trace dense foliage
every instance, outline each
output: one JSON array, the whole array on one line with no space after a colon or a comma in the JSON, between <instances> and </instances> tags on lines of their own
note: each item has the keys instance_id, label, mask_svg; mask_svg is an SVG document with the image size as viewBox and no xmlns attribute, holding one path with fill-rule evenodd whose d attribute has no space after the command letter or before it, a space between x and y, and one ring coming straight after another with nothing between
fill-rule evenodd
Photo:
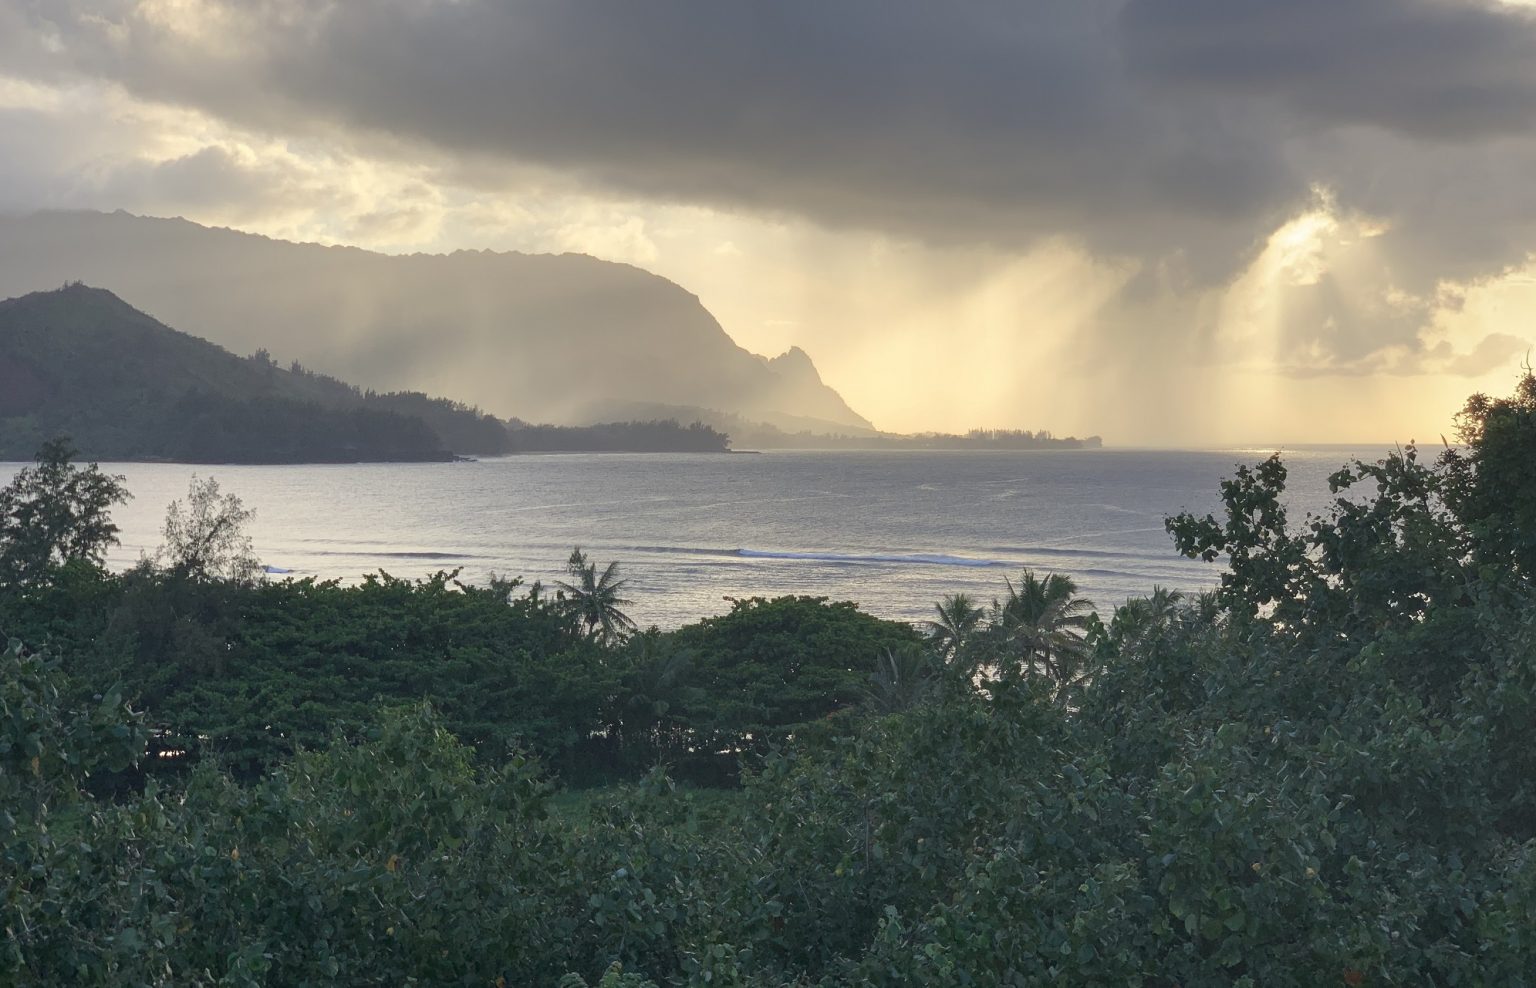
<instances>
[{"instance_id":1,"label":"dense foliage","mask_svg":"<svg viewBox=\"0 0 1536 988\"><path fill-rule=\"evenodd\" d=\"M1189 600L1163 590L1099 617L1065 577L1023 574L987 606L961 597L942 601L925 635L813 597L739 601L730 613L673 632L605 633L577 597L504 581L485 588L377 577L360 586L201 579L150 566L118 577L76 562L3 587L0 624L47 649L10 648L0 660L1 981L46 984L151 984L804 985L1533 985L1536 976L1536 631L1530 569L1534 384L1508 400L1469 403L1462 448L1426 465L1412 447L1337 472L1333 510L1297 523L1287 516L1281 460L1242 469L1222 486L1223 511L1168 521L1179 551L1229 561L1220 589ZM736 788L680 789L648 764L658 758L703 777L698 760L728 758L743 771ZM632 781L594 791L558 790L587 773Z\"/></svg>"},{"instance_id":2,"label":"dense foliage","mask_svg":"<svg viewBox=\"0 0 1536 988\"><path fill-rule=\"evenodd\" d=\"M116 420L123 436L104 448L98 438L94 447L100 456L115 459L151 458L194 463L242 462L255 464L448 461L454 455L422 420L368 407L333 409L311 402L268 396L237 398L222 394L189 392L156 414L143 418L127 417ZM59 426L66 429L77 426L72 420Z\"/></svg>"},{"instance_id":3,"label":"dense foliage","mask_svg":"<svg viewBox=\"0 0 1536 988\"><path fill-rule=\"evenodd\" d=\"M172 459L194 462L347 462L363 460L445 460L455 452L504 452L505 445L452 448L446 441L483 437L488 424L496 434L504 431L496 420L449 402L408 395L378 396L301 368L281 369L264 352L242 359L208 342L168 328L105 291L74 285L0 302L0 458L20 459L54 436L67 433L91 457L109 459Z\"/></svg>"},{"instance_id":4,"label":"dense foliage","mask_svg":"<svg viewBox=\"0 0 1536 988\"><path fill-rule=\"evenodd\" d=\"M34 466L24 467L0 493L0 588L47 583L61 570L75 563L98 568L104 563L106 550L116 542L117 528L110 520L110 509L127 498L122 476L105 475L94 465L82 469L71 462L75 452L65 440L51 440L39 450Z\"/></svg>"},{"instance_id":5,"label":"dense foliage","mask_svg":"<svg viewBox=\"0 0 1536 988\"><path fill-rule=\"evenodd\" d=\"M243 359L208 342L168 328L105 291L74 285L0 302L0 459L22 459L54 436L67 435L93 459L158 459L200 463L246 463L444 461L455 456L557 451L718 452L729 448L729 436L698 423L685 426L671 419L574 427L506 423L464 404L419 393L364 390L297 364L281 368L265 350Z\"/></svg>"}]
</instances>

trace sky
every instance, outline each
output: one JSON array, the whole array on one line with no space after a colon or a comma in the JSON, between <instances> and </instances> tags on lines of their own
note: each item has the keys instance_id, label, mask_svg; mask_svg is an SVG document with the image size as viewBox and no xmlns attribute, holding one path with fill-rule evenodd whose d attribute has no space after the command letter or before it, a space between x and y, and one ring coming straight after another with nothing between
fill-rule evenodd
<instances>
[{"instance_id":1,"label":"sky","mask_svg":"<svg viewBox=\"0 0 1536 988\"><path fill-rule=\"evenodd\" d=\"M0 210L118 208L284 237L402 252L479 248L584 252L645 267L695 292L741 345L769 355L799 344L852 405L882 428L901 431L1015 427L1100 435L1119 445L1440 440L1468 393L1510 391L1536 334L1536 5L1492 0L832 0L645 0L0 0Z\"/></svg>"}]
</instances>

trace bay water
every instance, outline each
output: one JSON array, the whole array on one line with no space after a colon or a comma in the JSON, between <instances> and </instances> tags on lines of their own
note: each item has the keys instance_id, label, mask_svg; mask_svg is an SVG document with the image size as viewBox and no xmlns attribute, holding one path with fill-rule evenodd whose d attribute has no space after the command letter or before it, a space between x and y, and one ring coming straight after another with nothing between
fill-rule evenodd
<instances>
[{"instance_id":1,"label":"bay water","mask_svg":"<svg viewBox=\"0 0 1536 988\"><path fill-rule=\"evenodd\" d=\"M921 621L943 595L964 591L990 603L1023 569L1070 574L1102 612L1159 585L1192 592L1216 585L1222 566L1179 558L1163 525L1170 513L1217 510L1220 481L1242 463L1257 463L1274 448L1210 450L930 451L771 451L758 454L592 454L524 455L460 463L258 466L130 463L101 465L124 476L134 499L113 512L123 540L108 562L121 568L156 550L168 502L185 497L191 476L212 477L257 513L248 529L262 563L295 576L356 581L372 571L412 578L455 568L465 582L483 582L492 574L558 581L573 546L601 565L616 559L628 580L629 613L643 625L670 627L729 610L731 598L804 594L854 601L878 617ZM1296 521L1331 504L1325 478L1353 456L1378 460L1385 447L1286 448L1291 515ZM0 464L0 479L8 480L22 464Z\"/></svg>"}]
</instances>

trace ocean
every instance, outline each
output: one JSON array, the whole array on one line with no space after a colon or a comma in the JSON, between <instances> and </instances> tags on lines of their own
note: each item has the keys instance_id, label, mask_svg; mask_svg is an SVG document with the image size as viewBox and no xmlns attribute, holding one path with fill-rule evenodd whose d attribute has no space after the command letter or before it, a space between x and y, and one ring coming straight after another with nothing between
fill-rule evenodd
<instances>
[{"instance_id":1,"label":"ocean","mask_svg":"<svg viewBox=\"0 0 1536 988\"><path fill-rule=\"evenodd\" d=\"M123 540L108 562L121 568L156 550L168 502L185 496L191 475L212 476L257 513L248 530L262 563L294 575L351 581L381 570L403 578L456 569L465 582L482 582L492 574L555 581L574 546L601 565L618 560L635 620L667 628L729 610L731 598L803 594L855 601L870 614L907 621L928 618L941 596L963 591L990 602L1022 569L1065 573L1103 612L1158 585L1194 592L1217 584L1222 566L1179 558L1163 526L1165 516L1184 510L1206 513L1219 507L1219 483L1241 463L1257 463L1273 448L1215 450L931 451L771 451L758 454L593 454L527 455L458 463L267 466L103 463L104 470L125 475L134 500L114 512ZM1384 447L1299 447L1282 450L1290 471L1289 507L1296 521L1331 504L1325 478L1354 455L1378 460ZM20 464L0 464L0 478L8 479Z\"/></svg>"}]
</instances>

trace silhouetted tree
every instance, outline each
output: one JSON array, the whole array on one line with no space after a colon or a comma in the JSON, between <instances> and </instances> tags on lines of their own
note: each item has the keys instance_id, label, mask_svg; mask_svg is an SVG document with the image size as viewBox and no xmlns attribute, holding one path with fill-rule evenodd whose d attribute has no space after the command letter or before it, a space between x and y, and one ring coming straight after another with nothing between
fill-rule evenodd
<instances>
[{"instance_id":1,"label":"silhouetted tree","mask_svg":"<svg viewBox=\"0 0 1536 988\"><path fill-rule=\"evenodd\" d=\"M194 580L218 579L241 583L252 582L264 572L244 528L256 513L245 508L240 498L233 494L221 495L218 482L213 478L201 480L193 476L186 502L173 501L169 507L163 531L164 542L157 554L164 558L173 573Z\"/></svg>"},{"instance_id":2,"label":"silhouetted tree","mask_svg":"<svg viewBox=\"0 0 1536 988\"><path fill-rule=\"evenodd\" d=\"M1076 582L1063 574L1049 574L1042 578L1026 569L1017 586L1006 580L1007 598L994 604L990 629L995 645L994 659L1002 671L1015 671L1048 677L1059 693L1080 682L1086 674L1087 645L1086 634L1092 611L1091 602L1079 596Z\"/></svg>"},{"instance_id":3,"label":"silhouetted tree","mask_svg":"<svg viewBox=\"0 0 1536 988\"><path fill-rule=\"evenodd\" d=\"M924 622L924 628L938 656L947 663L959 659L985 618L985 611L969 594L957 593L946 597L935 605L938 618Z\"/></svg>"},{"instance_id":4,"label":"silhouetted tree","mask_svg":"<svg viewBox=\"0 0 1536 988\"><path fill-rule=\"evenodd\" d=\"M572 582L558 582L557 586L571 612L586 629L589 636L607 645L621 640L637 626L620 608L632 602L620 595L628 581L618 577L619 565L617 561L612 562L599 574L595 563L591 563L579 547L573 550L565 568Z\"/></svg>"},{"instance_id":5,"label":"silhouetted tree","mask_svg":"<svg viewBox=\"0 0 1536 988\"><path fill-rule=\"evenodd\" d=\"M50 440L37 452L34 465L22 469L8 486L0 490L0 586L13 586L44 581L54 569L72 562L101 566L109 547L116 544L118 528L110 519L110 508L131 498L120 475L107 475L94 463L80 468L71 462L76 452L66 438Z\"/></svg>"}]
</instances>

